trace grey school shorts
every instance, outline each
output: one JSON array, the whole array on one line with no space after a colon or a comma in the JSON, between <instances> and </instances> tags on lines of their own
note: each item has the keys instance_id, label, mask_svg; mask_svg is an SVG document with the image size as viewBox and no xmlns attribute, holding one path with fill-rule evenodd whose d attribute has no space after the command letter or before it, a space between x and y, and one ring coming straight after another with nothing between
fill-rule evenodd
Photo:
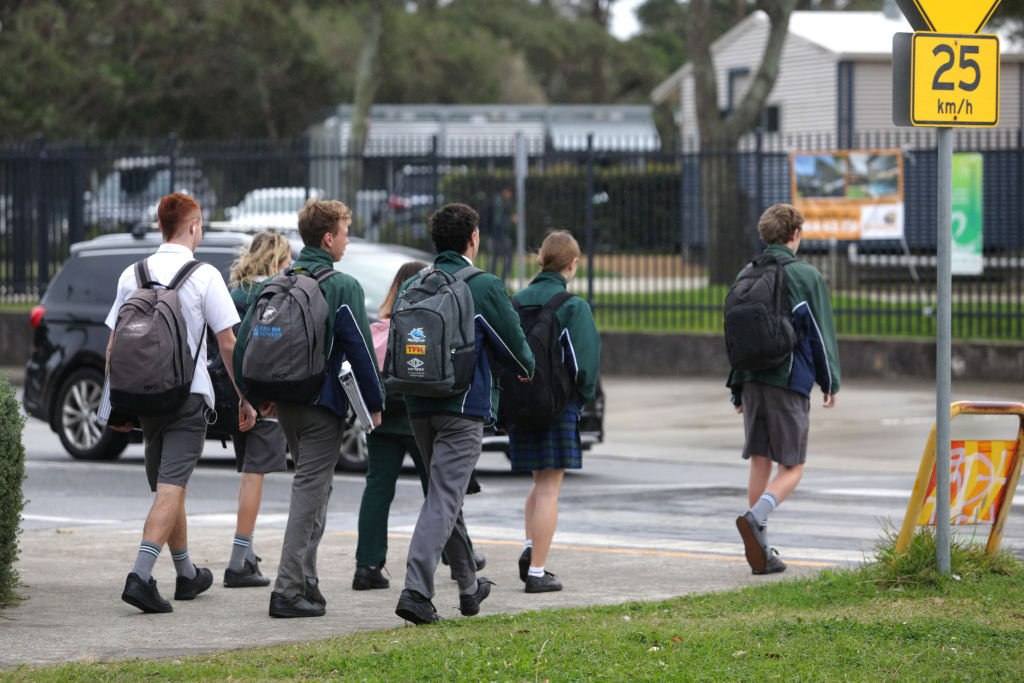
<instances>
[{"instance_id":1,"label":"grey school shorts","mask_svg":"<svg viewBox=\"0 0 1024 683\"><path fill-rule=\"evenodd\" d=\"M795 391L775 386L753 382L743 384L742 396L745 442L742 457L747 460L753 455L764 456L782 465L790 467L805 464L809 426L809 398Z\"/></svg>"},{"instance_id":2,"label":"grey school shorts","mask_svg":"<svg viewBox=\"0 0 1024 683\"><path fill-rule=\"evenodd\" d=\"M286 441L283 431L276 420L261 419L247 432L236 431L231 434L235 455L237 472L264 474L271 472L287 470Z\"/></svg>"},{"instance_id":3,"label":"grey school shorts","mask_svg":"<svg viewBox=\"0 0 1024 683\"><path fill-rule=\"evenodd\" d=\"M207 422L206 418L207 406L202 395L192 393L178 410L167 415L140 418L145 444L144 448L146 473L151 489L155 492L158 483L169 484L186 487L192 472L202 454L206 436Z\"/></svg>"}]
</instances>

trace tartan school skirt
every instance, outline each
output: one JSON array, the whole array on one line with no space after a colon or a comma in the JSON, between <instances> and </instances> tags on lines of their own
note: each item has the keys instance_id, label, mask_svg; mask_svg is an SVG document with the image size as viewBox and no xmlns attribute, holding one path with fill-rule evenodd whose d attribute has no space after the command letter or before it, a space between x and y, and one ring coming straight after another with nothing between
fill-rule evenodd
<instances>
[{"instance_id":1,"label":"tartan school skirt","mask_svg":"<svg viewBox=\"0 0 1024 683\"><path fill-rule=\"evenodd\" d=\"M547 428L539 430L530 430L512 426L509 434L511 471L535 471L545 469L580 469L582 464L582 451L578 428L578 415L568 409L556 423Z\"/></svg>"}]
</instances>

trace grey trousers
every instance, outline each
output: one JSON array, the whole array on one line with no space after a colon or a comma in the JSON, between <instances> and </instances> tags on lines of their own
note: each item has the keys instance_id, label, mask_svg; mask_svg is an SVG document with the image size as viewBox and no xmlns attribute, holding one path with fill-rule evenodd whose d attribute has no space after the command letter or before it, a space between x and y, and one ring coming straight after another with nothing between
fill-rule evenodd
<instances>
[{"instance_id":1,"label":"grey trousers","mask_svg":"<svg viewBox=\"0 0 1024 683\"><path fill-rule=\"evenodd\" d=\"M452 415L440 414L410 419L413 432L429 477L428 490L420 511L409 548L405 587L431 599L434 594L434 576L442 551L446 556L461 593L475 591L476 575L470 546L464 527L456 524L465 496L468 483L480 455L483 427L483 422Z\"/></svg>"},{"instance_id":2,"label":"grey trousers","mask_svg":"<svg viewBox=\"0 0 1024 683\"><path fill-rule=\"evenodd\" d=\"M295 465L289 512L274 591L287 598L305 592L305 580L317 578L317 550L325 529L328 502L331 494L334 469L339 458L344 421L334 413L324 407L282 403L277 403L276 407L279 423L284 433Z\"/></svg>"}]
</instances>

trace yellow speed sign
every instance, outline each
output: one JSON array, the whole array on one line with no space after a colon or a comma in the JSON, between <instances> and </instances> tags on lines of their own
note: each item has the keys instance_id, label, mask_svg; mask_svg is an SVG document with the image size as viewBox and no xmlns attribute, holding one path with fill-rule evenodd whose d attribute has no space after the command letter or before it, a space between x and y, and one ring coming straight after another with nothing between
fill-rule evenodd
<instances>
[{"instance_id":1,"label":"yellow speed sign","mask_svg":"<svg viewBox=\"0 0 1024 683\"><path fill-rule=\"evenodd\" d=\"M969 35L914 32L912 41L911 88L911 124L918 126L994 126L998 125L1000 65L998 36L992 35Z\"/></svg>"}]
</instances>

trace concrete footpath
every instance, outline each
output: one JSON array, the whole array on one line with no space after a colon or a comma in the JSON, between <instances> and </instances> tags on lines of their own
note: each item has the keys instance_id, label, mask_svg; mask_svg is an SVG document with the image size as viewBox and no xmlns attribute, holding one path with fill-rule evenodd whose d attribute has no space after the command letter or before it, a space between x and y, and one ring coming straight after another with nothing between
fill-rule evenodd
<instances>
[{"instance_id":1,"label":"concrete footpath","mask_svg":"<svg viewBox=\"0 0 1024 683\"><path fill-rule=\"evenodd\" d=\"M393 611L403 583L408 535L392 535L389 590L351 591L356 534L351 530L328 530L320 549L321 582L328 606L325 618L278 620L267 617L270 588L228 589L220 585L224 570L223 539L232 533L233 522L190 527L189 546L195 562L214 571L215 586L192 602L175 602L172 614L144 615L118 599L141 532L141 521L136 529L50 529L25 532L19 538L20 558L17 564L26 600L0 614L0 668L51 663L176 656L333 637L359 631L406 627ZM562 593L525 595L516 570L520 543L474 535L474 544L487 555L487 567L479 574L497 582L481 610L482 616L531 610L665 599L687 593L717 591L813 574L830 565L820 562L791 562L784 575L752 577L737 536L735 554L692 553L666 550L558 544L558 570L571 579ZM604 457L688 460L736 456L738 420L725 403L726 393L719 380L609 378L604 384L608 399L605 442L592 452ZM812 408L812 448L818 468L915 471L923 443L920 426L901 438L878 431L882 418L929 423L935 407L928 382L891 382L845 386L834 411ZM442 617L459 618L457 590L443 565L438 568L436 606ZM1014 399L1019 387L1010 384L955 387L954 398ZM259 545L267 573L273 572L280 549L282 529L260 529ZM165 557L158 563L156 577L164 597L173 596L173 569Z\"/></svg>"}]
</instances>

